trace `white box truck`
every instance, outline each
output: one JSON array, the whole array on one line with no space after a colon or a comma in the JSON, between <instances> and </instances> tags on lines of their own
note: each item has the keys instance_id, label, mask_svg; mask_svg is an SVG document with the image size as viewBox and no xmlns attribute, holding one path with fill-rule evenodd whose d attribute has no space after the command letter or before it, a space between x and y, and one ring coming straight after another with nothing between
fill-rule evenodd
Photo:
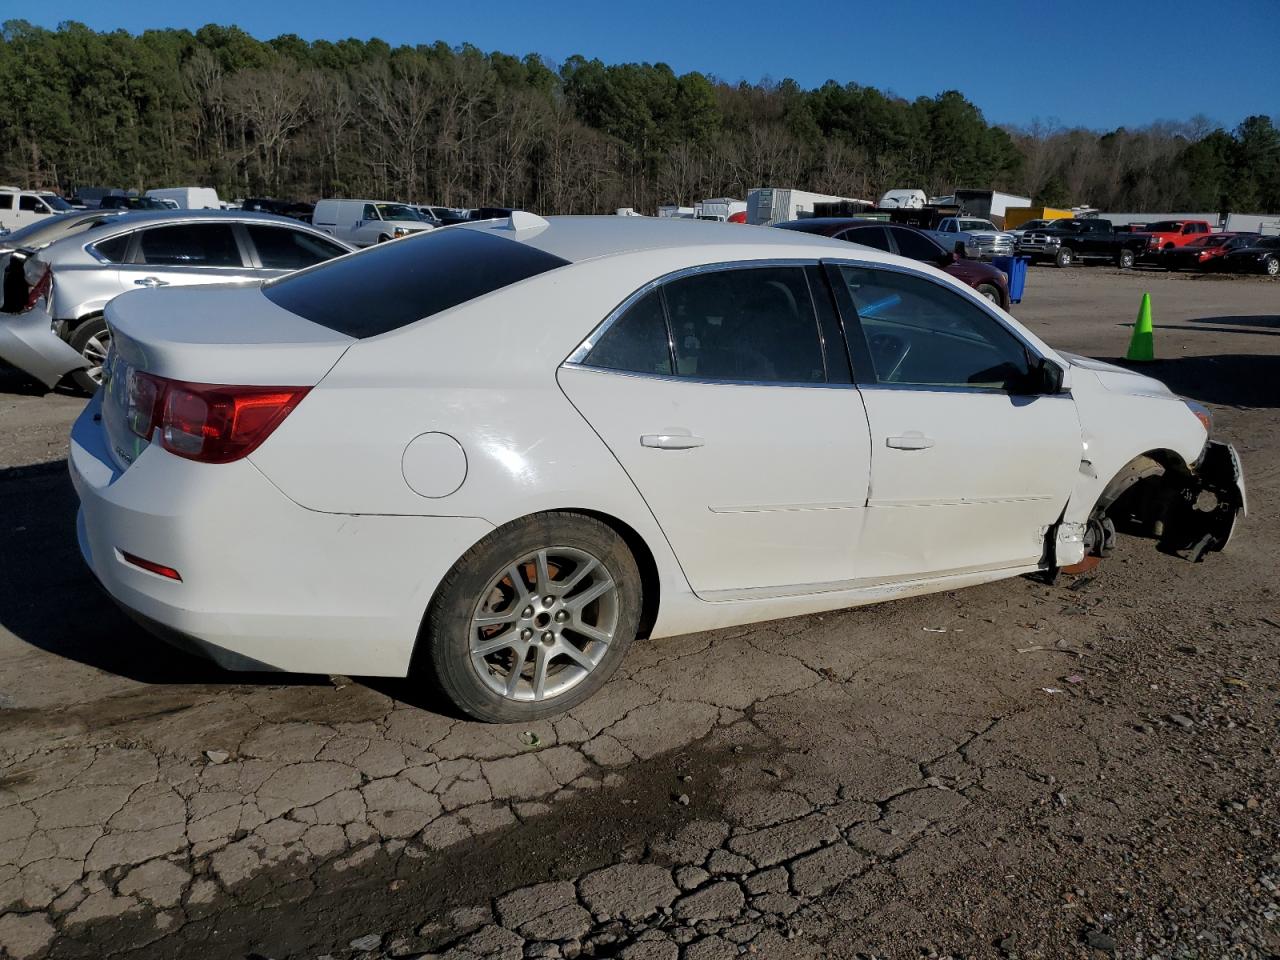
<instances>
[{"instance_id":1,"label":"white box truck","mask_svg":"<svg viewBox=\"0 0 1280 960\"><path fill-rule=\"evenodd\" d=\"M208 187L176 187L174 188L160 188L148 190L145 196L167 202L179 209L223 209L224 205L220 200L215 189Z\"/></svg>"},{"instance_id":2,"label":"white box truck","mask_svg":"<svg viewBox=\"0 0 1280 960\"><path fill-rule=\"evenodd\" d=\"M999 226L1003 225L1006 212L1010 207L1027 207L1032 205L1031 198L989 190L956 190L954 197L956 203L960 206L962 214L972 217L996 219Z\"/></svg>"},{"instance_id":3,"label":"white box truck","mask_svg":"<svg viewBox=\"0 0 1280 960\"><path fill-rule=\"evenodd\" d=\"M734 214L745 213L747 209L746 201L726 197L703 199L695 205L695 219L727 222Z\"/></svg>"},{"instance_id":4,"label":"white box truck","mask_svg":"<svg viewBox=\"0 0 1280 960\"><path fill-rule=\"evenodd\" d=\"M813 215L816 203L851 204L866 208L873 205L866 201L796 190L764 187L750 190L747 200L747 224L767 225L798 219L806 215Z\"/></svg>"}]
</instances>

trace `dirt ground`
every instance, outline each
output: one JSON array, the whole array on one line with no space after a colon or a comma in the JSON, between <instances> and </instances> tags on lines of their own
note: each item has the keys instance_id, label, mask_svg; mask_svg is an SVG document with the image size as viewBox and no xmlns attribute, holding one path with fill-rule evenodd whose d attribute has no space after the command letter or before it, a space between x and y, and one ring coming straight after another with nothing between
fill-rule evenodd
<instances>
[{"instance_id":1,"label":"dirt ground","mask_svg":"<svg viewBox=\"0 0 1280 960\"><path fill-rule=\"evenodd\" d=\"M1129 537L1096 573L1047 586L1030 578L833 614L638 644L616 680L570 716L524 729L461 722L403 683L226 674L150 640L97 592L74 547L74 499L65 471L65 434L82 401L34 392L0 371L0 953L15 958L609 957L702 960L737 957L1026 957L1274 958L1280 954L1280 582L1280 282L1034 267L1019 317L1054 346L1108 359L1122 355L1142 291L1152 292L1157 330L1156 376L1215 410L1217 432L1238 446L1249 482L1250 510L1229 550L1195 566Z\"/></svg>"}]
</instances>

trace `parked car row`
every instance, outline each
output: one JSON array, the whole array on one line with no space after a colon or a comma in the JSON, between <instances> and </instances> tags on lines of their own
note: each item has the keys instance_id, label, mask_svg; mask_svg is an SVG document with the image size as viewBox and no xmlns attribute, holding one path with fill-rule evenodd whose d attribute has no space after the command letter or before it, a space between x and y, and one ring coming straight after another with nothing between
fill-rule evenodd
<instances>
[{"instance_id":1,"label":"parked car row","mask_svg":"<svg viewBox=\"0 0 1280 960\"><path fill-rule=\"evenodd\" d=\"M1210 224L1204 220L1164 221L1152 223L1137 231L1115 226L1108 219L1092 218L1060 219L1043 225L1025 227L1018 240L1017 251L1037 262L1051 262L1060 267L1091 261L1112 263L1126 269L1142 264L1172 270L1217 270L1231 272L1257 272L1280 277L1280 238L1255 234L1213 232Z\"/></svg>"},{"instance_id":2,"label":"parked car row","mask_svg":"<svg viewBox=\"0 0 1280 960\"><path fill-rule=\"evenodd\" d=\"M120 294L134 289L263 280L315 264L351 251L352 247L303 223L265 214L190 210L166 211L71 213L37 225L4 255L3 302L0 318L0 358L50 388L67 378L86 393L99 385L112 334L103 313L107 304Z\"/></svg>"}]
</instances>

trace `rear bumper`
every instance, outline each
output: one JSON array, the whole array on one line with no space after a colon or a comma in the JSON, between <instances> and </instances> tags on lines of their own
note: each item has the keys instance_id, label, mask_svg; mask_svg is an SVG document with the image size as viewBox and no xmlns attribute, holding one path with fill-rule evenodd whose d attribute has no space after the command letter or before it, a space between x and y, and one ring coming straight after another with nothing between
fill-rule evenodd
<instances>
[{"instance_id":1,"label":"rear bumper","mask_svg":"<svg viewBox=\"0 0 1280 960\"><path fill-rule=\"evenodd\" d=\"M42 300L29 310L15 314L0 314L0 358L50 388L54 387L64 377L73 371L88 366L83 357L53 331L53 322L46 306L46 301Z\"/></svg>"},{"instance_id":2,"label":"rear bumper","mask_svg":"<svg viewBox=\"0 0 1280 960\"><path fill-rule=\"evenodd\" d=\"M73 427L68 462L80 503L76 529L83 557L107 593L145 627L176 646L206 655L227 669L403 677L407 673L421 620L438 582L460 555L493 527L475 518L340 515L306 510L287 498L246 460L222 465L197 464L151 446L123 473L108 454L98 417L101 401L95 397ZM124 560L125 552L176 569L183 579L179 582L144 570Z\"/></svg>"}]
</instances>

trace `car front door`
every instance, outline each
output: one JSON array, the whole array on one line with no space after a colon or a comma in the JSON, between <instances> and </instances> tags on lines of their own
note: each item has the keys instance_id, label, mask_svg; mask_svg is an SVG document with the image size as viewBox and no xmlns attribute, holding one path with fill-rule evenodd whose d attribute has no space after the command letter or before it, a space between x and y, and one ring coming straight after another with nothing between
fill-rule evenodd
<instances>
[{"instance_id":1,"label":"car front door","mask_svg":"<svg viewBox=\"0 0 1280 960\"><path fill-rule=\"evenodd\" d=\"M120 274L123 288L202 284L254 279L259 275L245 258L232 223L199 221L150 227L140 230L127 262L120 265Z\"/></svg>"},{"instance_id":2,"label":"car front door","mask_svg":"<svg viewBox=\"0 0 1280 960\"><path fill-rule=\"evenodd\" d=\"M871 479L858 568L858 577L896 579L1032 566L1042 557L1047 533L1062 513L1080 466L1082 443L1075 405L1069 393L1048 393L1032 388L1036 358L1023 340L975 298L922 274L883 267L831 263L827 268L843 315L871 433Z\"/></svg>"},{"instance_id":3,"label":"car front door","mask_svg":"<svg viewBox=\"0 0 1280 960\"><path fill-rule=\"evenodd\" d=\"M352 234L348 241L354 245L364 247L376 243L379 237L384 231L384 225L375 204L366 202L361 213L361 218L357 220L353 226Z\"/></svg>"},{"instance_id":4,"label":"car front door","mask_svg":"<svg viewBox=\"0 0 1280 960\"><path fill-rule=\"evenodd\" d=\"M695 592L709 600L806 593L840 588L853 578L866 498L870 454L865 411L852 378L830 295L818 266L742 264L695 271L641 291L624 304L559 371L560 386L618 459L655 515Z\"/></svg>"}]
</instances>

